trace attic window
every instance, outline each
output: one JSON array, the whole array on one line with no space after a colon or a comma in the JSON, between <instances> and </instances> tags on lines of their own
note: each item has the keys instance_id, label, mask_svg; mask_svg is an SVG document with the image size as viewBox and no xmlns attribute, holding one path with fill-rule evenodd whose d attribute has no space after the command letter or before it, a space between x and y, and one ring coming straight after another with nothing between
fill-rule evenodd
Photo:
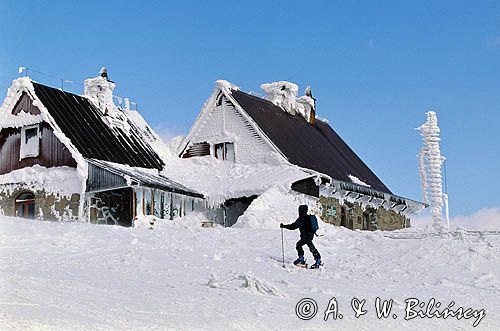
<instances>
[{"instance_id":1,"label":"attic window","mask_svg":"<svg viewBox=\"0 0 500 331\"><path fill-rule=\"evenodd\" d=\"M40 134L39 125L32 126L28 126L21 129L21 140L20 155L20 159L31 157L36 157L39 155L40 145Z\"/></svg>"},{"instance_id":2,"label":"attic window","mask_svg":"<svg viewBox=\"0 0 500 331\"><path fill-rule=\"evenodd\" d=\"M216 98L216 107L221 106L222 104L223 99L223 95L220 91L218 95Z\"/></svg>"},{"instance_id":3,"label":"attic window","mask_svg":"<svg viewBox=\"0 0 500 331\"><path fill-rule=\"evenodd\" d=\"M230 161L233 162L235 161L234 143L225 142L225 143L214 144L216 145L214 146L215 152L215 156L217 159Z\"/></svg>"}]
</instances>

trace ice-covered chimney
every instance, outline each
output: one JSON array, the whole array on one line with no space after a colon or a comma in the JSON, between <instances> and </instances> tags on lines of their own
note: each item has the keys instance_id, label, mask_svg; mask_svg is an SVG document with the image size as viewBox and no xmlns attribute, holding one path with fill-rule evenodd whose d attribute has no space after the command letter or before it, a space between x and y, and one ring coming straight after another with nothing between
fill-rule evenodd
<instances>
[{"instance_id":1,"label":"ice-covered chimney","mask_svg":"<svg viewBox=\"0 0 500 331\"><path fill-rule=\"evenodd\" d=\"M310 86L305 87L305 96L297 97L298 87L296 84L284 81L262 84L261 87L266 94L266 99L270 101L280 108L294 116L298 114L301 116L312 125L315 125L316 115L316 108L315 103L316 99L312 95Z\"/></svg>"},{"instance_id":2,"label":"ice-covered chimney","mask_svg":"<svg viewBox=\"0 0 500 331\"><path fill-rule=\"evenodd\" d=\"M314 125L316 120L316 100L312 95L312 91L310 86L307 86L304 92L306 94L297 99L297 103L298 102L303 105L304 110L303 115L306 120L312 125Z\"/></svg>"},{"instance_id":3,"label":"ice-covered chimney","mask_svg":"<svg viewBox=\"0 0 500 331\"><path fill-rule=\"evenodd\" d=\"M290 114L295 115L296 113L296 99L298 91L298 86L294 83L283 81L268 83L264 84L261 84L261 89L266 93L266 99L270 101Z\"/></svg>"},{"instance_id":4,"label":"ice-covered chimney","mask_svg":"<svg viewBox=\"0 0 500 331\"><path fill-rule=\"evenodd\" d=\"M106 68L102 67L99 72L99 76L92 78L86 79L84 82L84 90L85 96L94 102L101 110L105 115L112 111L115 107L113 100L113 91L115 88L116 84L108 79L108 73Z\"/></svg>"}]
</instances>

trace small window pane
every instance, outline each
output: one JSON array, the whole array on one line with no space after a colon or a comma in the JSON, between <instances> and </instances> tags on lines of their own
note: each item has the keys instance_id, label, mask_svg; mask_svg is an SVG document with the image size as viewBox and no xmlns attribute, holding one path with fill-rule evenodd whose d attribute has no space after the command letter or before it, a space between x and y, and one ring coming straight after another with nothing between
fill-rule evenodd
<instances>
[{"instance_id":1,"label":"small window pane","mask_svg":"<svg viewBox=\"0 0 500 331\"><path fill-rule=\"evenodd\" d=\"M30 203L32 204L27 204L27 218L32 219L36 218L35 217L35 207L34 203Z\"/></svg>"},{"instance_id":2,"label":"small window pane","mask_svg":"<svg viewBox=\"0 0 500 331\"><path fill-rule=\"evenodd\" d=\"M154 190L154 216L161 218L161 191L159 190Z\"/></svg>"},{"instance_id":3,"label":"small window pane","mask_svg":"<svg viewBox=\"0 0 500 331\"><path fill-rule=\"evenodd\" d=\"M152 190L150 189L145 189L145 215L151 215L153 214L152 195Z\"/></svg>"},{"instance_id":4,"label":"small window pane","mask_svg":"<svg viewBox=\"0 0 500 331\"><path fill-rule=\"evenodd\" d=\"M225 160L227 160L233 162L235 161L234 144L232 143L225 143Z\"/></svg>"},{"instance_id":5,"label":"small window pane","mask_svg":"<svg viewBox=\"0 0 500 331\"><path fill-rule=\"evenodd\" d=\"M29 144L27 143L32 139L33 139L37 138L38 134L38 129L36 128L25 129L25 144Z\"/></svg>"},{"instance_id":6,"label":"small window pane","mask_svg":"<svg viewBox=\"0 0 500 331\"><path fill-rule=\"evenodd\" d=\"M215 147L215 156L217 159L224 160L224 144L216 144Z\"/></svg>"},{"instance_id":7,"label":"small window pane","mask_svg":"<svg viewBox=\"0 0 500 331\"><path fill-rule=\"evenodd\" d=\"M21 136L20 159L31 157L36 157L39 155L40 145L40 141L38 133L39 132L38 127L22 128Z\"/></svg>"},{"instance_id":8,"label":"small window pane","mask_svg":"<svg viewBox=\"0 0 500 331\"><path fill-rule=\"evenodd\" d=\"M137 190L136 188L136 216L141 216L144 214L143 211L143 192L142 188L138 188Z\"/></svg>"},{"instance_id":9,"label":"small window pane","mask_svg":"<svg viewBox=\"0 0 500 331\"><path fill-rule=\"evenodd\" d=\"M171 194L169 193L165 193L163 203L163 209L164 213L163 218L166 219L171 219Z\"/></svg>"}]
</instances>

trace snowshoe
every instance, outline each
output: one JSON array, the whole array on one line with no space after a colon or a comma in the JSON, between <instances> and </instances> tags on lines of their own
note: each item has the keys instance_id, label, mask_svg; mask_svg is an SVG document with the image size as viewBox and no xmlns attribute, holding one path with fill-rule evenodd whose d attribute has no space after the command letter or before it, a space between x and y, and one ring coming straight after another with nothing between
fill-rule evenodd
<instances>
[{"instance_id":1,"label":"snowshoe","mask_svg":"<svg viewBox=\"0 0 500 331\"><path fill-rule=\"evenodd\" d=\"M309 269L309 265L306 263L302 263L304 264L294 264L294 266L300 268L305 269Z\"/></svg>"},{"instance_id":2,"label":"snowshoe","mask_svg":"<svg viewBox=\"0 0 500 331\"><path fill-rule=\"evenodd\" d=\"M315 263L309 267L311 268L309 269L317 269L321 266L323 266L323 264L320 259L317 259Z\"/></svg>"},{"instance_id":3,"label":"snowshoe","mask_svg":"<svg viewBox=\"0 0 500 331\"><path fill-rule=\"evenodd\" d=\"M294 265L305 264L305 261L304 256L299 256L293 263Z\"/></svg>"},{"instance_id":4,"label":"snowshoe","mask_svg":"<svg viewBox=\"0 0 500 331\"><path fill-rule=\"evenodd\" d=\"M298 267L307 268L307 264L303 256L299 256L293 263L294 265Z\"/></svg>"}]
</instances>

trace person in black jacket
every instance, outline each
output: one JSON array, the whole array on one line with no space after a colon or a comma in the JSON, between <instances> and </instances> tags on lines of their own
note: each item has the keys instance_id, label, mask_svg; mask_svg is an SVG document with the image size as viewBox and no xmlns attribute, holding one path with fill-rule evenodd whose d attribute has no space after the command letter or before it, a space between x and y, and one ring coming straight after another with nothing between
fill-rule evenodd
<instances>
[{"instance_id":1,"label":"person in black jacket","mask_svg":"<svg viewBox=\"0 0 500 331\"><path fill-rule=\"evenodd\" d=\"M305 265L303 245L307 245L313 256L315 260L315 264L310 267L313 268L318 268L321 264L321 256L320 254L312 242L315 234L312 228L311 217L310 215L307 215L308 209L308 205L300 205L298 209L299 215L296 221L290 224L285 224L281 223L279 228L285 228L290 230L294 230L298 228L300 232L300 240L297 242L296 247L298 254L298 259L293 262L296 265Z\"/></svg>"}]
</instances>

